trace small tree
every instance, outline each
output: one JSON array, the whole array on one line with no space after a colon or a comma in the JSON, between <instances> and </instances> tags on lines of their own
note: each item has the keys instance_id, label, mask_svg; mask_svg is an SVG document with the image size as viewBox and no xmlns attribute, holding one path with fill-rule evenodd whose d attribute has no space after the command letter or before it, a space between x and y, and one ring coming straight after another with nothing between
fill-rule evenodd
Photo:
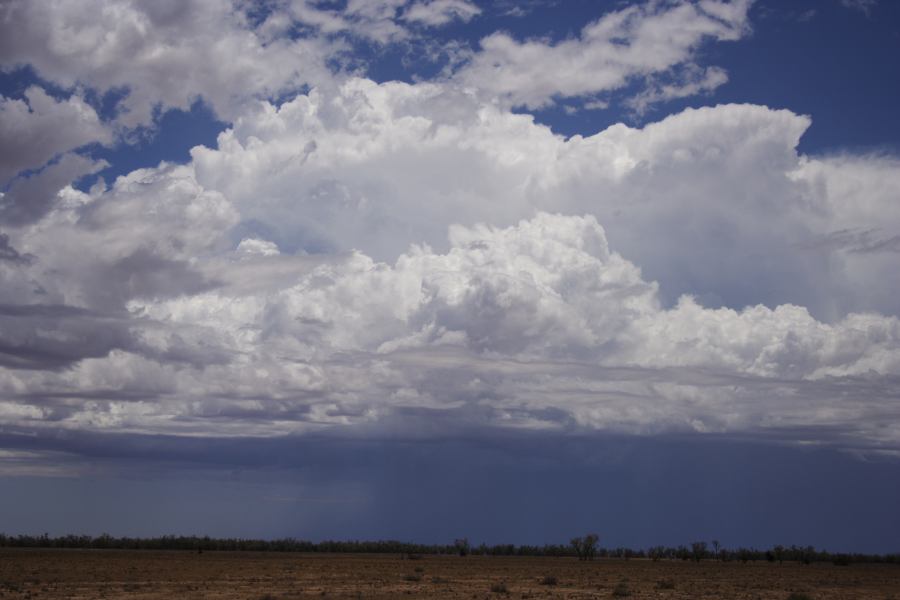
<instances>
[{"instance_id":1,"label":"small tree","mask_svg":"<svg viewBox=\"0 0 900 600\"><path fill-rule=\"evenodd\" d=\"M570 543L578 556L579 560L590 560L594 558L599 537L596 533L590 533L582 537L576 537L571 539Z\"/></svg>"},{"instance_id":2,"label":"small tree","mask_svg":"<svg viewBox=\"0 0 900 600\"><path fill-rule=\"evenodd\" d=\"M697 542L693 542L691 545L691 554L694 560L698 563L706 555L707 551L707 546L706 542L701 541Z\"/></svg>"},{"instance_id":3,"label":"small tree","mask_svg":"<svg viewBox=\"0 0 900 600\"><path fill-rule=\"evenodd\" d=\"M715 559L718 560L719 556L720 543L719 540L712 540L712 544L714 552Z\"/></svg>"},{"instance_id":4,"label":"small tree","mask_svg":"<svg viewBox=\"0 0 900 600\"><path fill-rule=\"evenodd\" d=\"M461 538L454 540L454 546L460 557L464 557L468 555L470 551L470 547L469 542L467 538Z\"/></svg>"}]
</instances>

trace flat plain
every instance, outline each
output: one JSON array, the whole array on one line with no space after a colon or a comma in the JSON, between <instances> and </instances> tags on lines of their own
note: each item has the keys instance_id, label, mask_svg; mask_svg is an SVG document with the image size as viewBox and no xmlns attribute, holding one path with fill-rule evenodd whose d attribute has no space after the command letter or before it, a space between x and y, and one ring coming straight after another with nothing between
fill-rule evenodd
<instances>
[{"instance_id":1,"label":"flat plain","mask_svg":"<svg viewBox=\"0 0 900 600\"><path fill-rule=\"evenodd\" d=\"M0 549L0 599L118 599L149 600L175 598L265 600L312 598L355 599L429 598L446 599L585 599L589 598L781 600L808 598L812 600L900 600L900 565L850 565L778 563L701 562L598 559L582 563L573 558L424 556L413 560L395 555L351 555L280 553L90 550Z\"/></svg>"}]
</instances>

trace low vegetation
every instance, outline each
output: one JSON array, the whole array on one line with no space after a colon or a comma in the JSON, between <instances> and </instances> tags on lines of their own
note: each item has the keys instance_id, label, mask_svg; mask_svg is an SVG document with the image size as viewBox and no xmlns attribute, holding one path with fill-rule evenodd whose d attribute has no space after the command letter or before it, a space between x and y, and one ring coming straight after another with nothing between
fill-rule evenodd
<instances>
[{"instance_id":1,"label":"low vegetation","mask_svg":"<svg viewBox=\"0 0 900 600\"><path fill-rule=\"evenodd\" d=\"M503 544L470 546L466 539L457 540L452 544L415 544L397 541L325 541L315 542L290 538L266 540L188 536L166 536L147 538L75 535L52 537L45 535L0 535L0 548L72 548L97 549L220 551L397 554L413 561L427 555L576 557L583 560L598 558L642 558L693 561L719 560L725 562L739 561L744 563L760 561L777 562L791 561L806 564L814 562L828 562L840 566L862 563L881 563L900 564L900 553L890 554L832 553L809 546L776 546L770 549L741 548L729 549L714 543L714 551L709 550L705 542L695 542L688 546L667 547L655 546L647 549L613 548L597 547L597 534L573 538L570 544L524 545Z\"/></svg>"}]
</instances>

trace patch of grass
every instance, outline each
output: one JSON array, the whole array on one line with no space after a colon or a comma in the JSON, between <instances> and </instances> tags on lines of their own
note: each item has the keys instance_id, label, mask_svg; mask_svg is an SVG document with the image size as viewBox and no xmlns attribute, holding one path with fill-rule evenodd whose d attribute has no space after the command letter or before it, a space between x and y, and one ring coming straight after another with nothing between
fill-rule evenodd
<instances>
[{"instance_id":1,"label":"patch of grass","mask_svg":"<svg viewBox=\"0 0 900 600\"><path fill-rule=\"evenodd\" d=\"M509 592L507 587L505 583L502 582L498 583L492 584L490 591L494 593L508 594Z\"/></svg>"},{"instance_id":2,"label":"patch of grass","mask_svg":"<svg viewBox=\"0 0 900 600\"><path fill-rule=\"evenodd\" d=\"M675 589L676 585L674 580L670 579L666 579L657 581L657 589L661 589L670 590Z\"/></svg>"},{"instance_id":3,"label":"patch of grass","mask_svg":"<svg viewBox=\"0 0 900 600\"><path fill-rule=\"evenodd\" d=\"M615 587L612 592L612 596L618 598L631 596L631 593L626 583L622 582Z\"/></svg>"},{"instance_id":4,"label":"patch of grass","mask_svg":"<svg viewBox=\"0 0 900 600\"><path fill-rule=\"evenodd\" d=\"M418 566L414 568L414 571L417 573L422 573L424 572L424 568L420 566Z\"/></svg>"},{"instance_id":5,"label":"patch of grass","mask_svg":"<svg viewBox=\"0 0 900 600\"><path fill-rule=\"evenodd\" d=\"M547 575L541 579L540 584L547 586L554 586L558 584L558 581L556 577L552 575Z\"/></svg>"},{"instance_id":6,"label":"patch of grass","mask_svg":"<svg viewBox=\"0 0 900 600\"><path fill-rule=\"evenodd\" d=\"M420 582L422 578L421 574L416 573L414 574L410 574L404 575L403 579L406 581L411 582Z\"/></svg>"},{"instance_id":7,"label":"patch of grass","mask_svg":"<svg viewBox=\"0 0 900 600\"><path fill-rule=\"evenodd\" d=\"M437 576L435 576L431 578L431 583L436 584L444 584L449 583L449 579L443 577Z\"/></svg>"},{"instance_id":8,"label":"patch of grass","mask_svg":"<svg viewBox=\"0 0 900 600\"><path fill-rule=\"evenodd\" d=\"M787 600L812 600L812 597L807 594L800 592L792 592L787 598Z\"/></svg>"}]
</instances>

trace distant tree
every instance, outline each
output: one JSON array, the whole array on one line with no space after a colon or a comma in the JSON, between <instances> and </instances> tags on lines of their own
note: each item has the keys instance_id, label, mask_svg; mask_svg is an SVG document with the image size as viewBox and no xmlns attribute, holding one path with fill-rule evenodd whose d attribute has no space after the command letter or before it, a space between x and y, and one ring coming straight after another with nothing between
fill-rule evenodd
<instances>
[{"instance_id":1,"label":"distant tree","mask_svg":"<svg viewBox=\"0 0 900 600\"><path fill-rule=\"evenodd\" d=\"M719 555L720 544L719 540L712 540L712 544L714 552L714 556L717 561L719 557Z\"/></svg>"},{"instance_id":2,"label":"distant tree","mask_svg":"<svg viewBox=\"0 0 900 600\"><path fill-rule=\"evenodd\" d=\"M570 542L579 560L590 560L594 558L599 537L596 533L590 533L584 536L572 538Z\"/></svg>"},{"instance_id":3,"label":"distant tree","mask_svg":"<svg viewBox=\"0 0 900 600\"><path fill-rule=\"evenodd\" d=\"M706 556L707 552L707 546L706 542L700 541L691 543L691 555L694 560L698 562Z\"/></svg>"},{"instance_id":4,"label":"distant tree","mask_svg":"<svg viewBox=\"0 0 900 600\"><path fill-rule=\"evenodd\" d=\"M460 538L455 540L454 541L454 547L459 555L459 556L463 557L468 555L470 551L470 547L469 542L467 538Z\"/></svg>"}]
</instances>

